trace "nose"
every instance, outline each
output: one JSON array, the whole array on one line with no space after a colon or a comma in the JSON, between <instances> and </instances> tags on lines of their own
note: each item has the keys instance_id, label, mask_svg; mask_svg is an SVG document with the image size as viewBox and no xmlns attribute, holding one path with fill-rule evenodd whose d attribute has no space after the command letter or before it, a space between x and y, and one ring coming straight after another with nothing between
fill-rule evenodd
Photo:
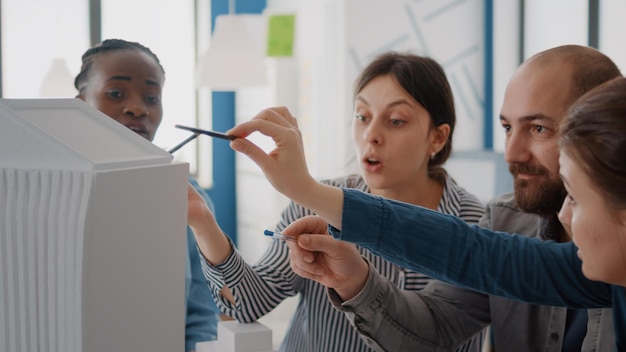
<instances>
[{"instance_id":1,"label":"nose","mask_svg":"<svg viewBox=\"0 0 626 352\"><path fill-rule=\"evenodd\" d=\"M505 152L505 159L508 164L520 163L524 163L530 161L531 155L529 148L529 141L525 137L523 133L516 133L513 131L506 137Z\"/></svg>"},{"instance_id":2,"label":"nose","mask_svg":"<svg viewBox=\"0 0 626 352\"><path fill-rule=\"evenodd\" d=\"M566 197L558 214L558 218L560 222L561 222L566 232L570 239L570 241L572 237L571 228L571 220L572 212L568 197Z\"/></svg>"},{"instance_id":3,"label":"nose","mask_svg":"<svg viewBox=\"0 0 626 352\"><path fill-rule=\"evenodd\" d=\"M381 130L378 125L378 124L373 121L371 122L373 123L368 124L366 128L364 129L363 134L363 138L367 143L376 144L381 144L383 141Z\"/></svg>"},{"instance_id":4,"label":"nose","mask_svg":"<svg viewBox=\"0 0 626 352\"><path fill-rule=\"evenodd\" d=\"M124 108L124 113L131 116L135 118L139 118L147 116L149 114L149 110L146 104L141 97L136 97L128 100L127 99L127 103Z\"/></svg>"}]
</instances>

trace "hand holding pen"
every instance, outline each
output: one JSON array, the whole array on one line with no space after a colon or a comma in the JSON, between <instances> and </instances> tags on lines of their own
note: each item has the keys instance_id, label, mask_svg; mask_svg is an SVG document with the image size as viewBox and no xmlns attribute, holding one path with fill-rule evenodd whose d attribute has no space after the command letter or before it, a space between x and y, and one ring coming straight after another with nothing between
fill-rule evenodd
<instances>
[{"instance_id":1,"label":"hand holding pen","mask_svg":"<svg viewBox=\"0 0 626 352\"><path fill-rule=\"evenodd\" d=\"M310 174L307 167L305 156L303 139L297 125L297 121L285 107L277 107L263 110L251 120L240 124L229 130L227 134L240 137L229 142L231 148L246 155L259 166L272 186L281 193L299 204L321 216L336 228L340 229L343 209L343 191L339 188L318 183ZM276 147L268 153L261 148L245 138L254 132L258 132L273 139Z\"/></svg>"},{"instance_id":2,"label":"hand holding pen","mask_svg":"<svg viewBox=\"0 0 626 352\"><path fill-rule=\"evenodd\" d=\"M360 292L368 278L369 272L369 264L362 256L355 245L347 242L335 240L329 235L326 221L317 216L306 216L295 221L283 230L283 234L288 234L287 239L297 239L297 241L286 241L289 249L290 266L299 276L317 281L323 285L334 289L343 300L350 299Z\"/></svg>"},{"instance_id":3,"label":"hand holding pen","mask_svg":"<svg viewBox=\"0 0 626 352\"><path fill-rule=\"evenodd\" d=\"M230 145L235 150L245 154L259 166L273 187L290 198L305 184L318 184L309 173L305 158L303 142L296 120L286 108L282 107L264 109L252 119L237 125L227 133L242 137L246 137L256 131L273 139L276 148L267 153L261 148L245 138L240 138L232 141Z\"/></svg>"}]
</instances>

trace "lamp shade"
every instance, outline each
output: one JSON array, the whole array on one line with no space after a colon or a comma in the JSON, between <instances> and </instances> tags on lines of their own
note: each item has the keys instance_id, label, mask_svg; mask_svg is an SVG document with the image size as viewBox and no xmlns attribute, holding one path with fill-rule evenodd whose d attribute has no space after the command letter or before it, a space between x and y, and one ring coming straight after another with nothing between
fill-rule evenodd
<instances>
[{"instance_id":1,"label":"lamp shade","mask_svg":"<svg viewBox=\"0 0 626 352\"><path fill-rule=\"evenodd\" d=\"M232 91L243 87L264 85L268 83L265 61L265 57L259 43L254 39L253 34L254 29L263 30L263 15L221 15L216 18L216 25L209 49L199 61L196 73L196 85L200 87L209 86L212 90L225 91Z\"/></svg>"},{"instance_id":2,"label":"lamp shade","mask_svg":"<svg viewBox=\"0 0 626 352\"><path fill-rule=\"evenodd\" d=\"M44 77L40 90L40 97L51 98L67 98L74 97L78 94L73 85L74 79L65 60L61 58L55 58L52 62L51 67Z\"/></svg>"}]
</instances>

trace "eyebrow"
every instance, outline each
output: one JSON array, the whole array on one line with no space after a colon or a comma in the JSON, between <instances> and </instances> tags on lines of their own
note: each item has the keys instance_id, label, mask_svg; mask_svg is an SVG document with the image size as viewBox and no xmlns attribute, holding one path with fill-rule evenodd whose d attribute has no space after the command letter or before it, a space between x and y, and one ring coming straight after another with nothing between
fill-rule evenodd
<instances>
[{"instance_id":1,"label":"eyebrow","mask_svg":"<svg viewBox=\"0 0 626 352\"><path fill-rule=\"evenodd\" d=\"M540 114L536 114L524 116L520 119L520 122L525 122L538 121L536 120L543 121L547 121L554 124L556 121L554 118L547 116L543 114L539 113ZM503 115L499 115L500 119L501 120L508 121L508 119Z\"/></svg>"},{"instance_id":2,"label":"eyebrow","mask_svg":"<svg viewBox=\"0 0 626 352\"><path fill-rule=\"evenodd\" d=\"M409 101L405 99L400 99L390 103L385 106L386 109L389 108L400 105L407 105L411 107L413 107L413 106L410 101ZM365 99L360 96L357 96L355 100L361 101L362 102L368 106L370 106L369 102Z\"/></svg>"},{"instance_id":3,"label":"eyebrow","mask_svg":"<svg viewBox=\"0 0 626 352\"><path fill-rule=\"evenodd\" d=\"M130 81L133 79L129 76L122 76L116 75L118 76L113 76L108 79L108 81L115 80L119 80L131 82ZM160 87L160 84L157 82L153 80L147 80L144 82L148 85L153 86Z\"/></svg>"}]
</instances>

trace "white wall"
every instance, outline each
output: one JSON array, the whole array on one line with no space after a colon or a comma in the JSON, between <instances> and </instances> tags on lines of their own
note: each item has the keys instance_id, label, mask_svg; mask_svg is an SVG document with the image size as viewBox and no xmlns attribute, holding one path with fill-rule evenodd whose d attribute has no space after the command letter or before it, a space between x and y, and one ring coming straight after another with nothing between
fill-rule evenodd
<instances>
[{"instance_id":1,"label":"white wall","mask_svg":"<svg viewBox=\"0 0 626 352\"><path fill-rule=\"evenodd\" d=\"M492 59L493 65L492 117L493 147L495 151L504 152L504 134L499 120L499 116L506 86L513 73L519 64L520 52L520 45L519 41L520 35L520 9L518 0L505 0L501 1L494 1L493 16L493 55Z\"/></svg>"},{"instance_id":2,"label":"white wall","mask_svg":"<svg viewBox=\"0 0 626 352\"><path fill-rule=\"evenodd\" d=\"M622 0L603 0L600 2L599 45L599 49L613 59L624 74L626 71L626 50L624 50L623 34L626 33L626 23L622 14L626 13L626 2Z\"/></svg>"},{"instance_id":3,"label":"white wall","mask_svg":"<svg viewBox=\"0 0 626 352\"><path fill-rule=\"evenodd\" d=\"M524 47L524 57L525 59L539 52L555 46L566 44L573 44L586 45L588 38L588 0L525 0Z\"/></svg>"},{"instance_id":4,"label":"white wall","mask_svg":"<svg viewBox=\"0 0 626 352\"><path fill-rule=\"evenodd\" d=\"M484 2L480 0L456 1L416 1L394 0L390 1L370 0L347 0L346 22L347 38L347 74L346 79L351 85L358 74L376 55L388 50L406 51L421 55L430 56L441 64L446 72L454 95L457 114L457 132L454 137L454 150L481 150L483 141L484 91ZM351 102L351 94L344 99Z\"/></svg>"}]
</instances>

